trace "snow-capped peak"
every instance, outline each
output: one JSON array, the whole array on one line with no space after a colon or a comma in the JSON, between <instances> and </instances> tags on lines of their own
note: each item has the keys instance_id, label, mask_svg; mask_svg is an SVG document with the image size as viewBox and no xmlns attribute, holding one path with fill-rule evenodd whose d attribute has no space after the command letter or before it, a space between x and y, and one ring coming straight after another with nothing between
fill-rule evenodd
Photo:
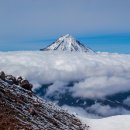
<instances>
[{"instance_id":1,"label":"snow-capped peak","mask_svg":"<svg viewBox=\"0 0 130 130\"><path fill-rule=\"evenodd\" d=\"M68 37L74 38L69 34L67 34L60 37L61 38L70 38Z\"/></svg>"},{"instance_id":2,"label":"snow-capped peak","mask_svg":"<svg viewBox=\"0 0 130 130\"><path fill-rule=\"evenodd\" d=\"M62 36L59 38L57 40L47 47L43 49L40 49L44 51L56 50L60 51L64 51L73 52L71 51L78 52L94 52L92 50L82 44L77 40L69 34L65 34L67 35Z\"/></svg>"}]
</instances>

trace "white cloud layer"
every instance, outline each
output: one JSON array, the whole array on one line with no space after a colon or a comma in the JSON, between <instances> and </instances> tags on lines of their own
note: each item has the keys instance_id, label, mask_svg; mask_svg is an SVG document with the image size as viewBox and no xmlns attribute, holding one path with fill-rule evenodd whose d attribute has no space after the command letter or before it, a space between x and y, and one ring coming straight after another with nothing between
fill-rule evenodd
<instances>
[{"instance_id":1,"label":"white cloud layer","mask_svg":"<svg viewBox=\"0 0 130 130\"><path fill-rule=\"evenodd\" d=\"M130 105L130 96L128 97L126 97L128 98L124 100L124 104L128 105L129 107Z\"/></svg>"},{"instance_id":2,"label":"white cloud layer","mask_svg":"<svg viewBox=\"0 0 130 130\"><path fill-rule=\"evenodd\" d=\"M113 108L108 105L104 105L97 103L96 103L90 107L87 108L87 110L100 116L106 117L116 115L123 115L121 114L125 115L130 114L130 111L127 110L121 107Z\"/></svg>"},{"instance_id":3,"label":"white cloud layer","mask_svg":"<svg viewBox=\"0 0 130 130\"><path fill-rule=\"evenodd\" d=\"M48 93L52 93L57 90L59 90L63 91L64 87L61 88L62 84L64 86L70 81L78 81L70 91L72 91L74 96L97 98L98 98L113 94L118 92L122 92L130 90L130 55L118 54L102 53L94 54L76 53L44 52L33 52L30 51L26 52L0 52L0 69L5 71L6 73L16 75L14 76L21 75L28 79L34 84L34 88L46 83L54 83L56 84L52 85L48 92Z\"/></svg>"},{"instance_id":4,"label":"white cloud layer","mask_svg":"<svg viewBox=\"0 0 130 130\"><path fill-rule=\"evenodd\" d=\"M75 107L64 105L61 107L68 112L77 116L87 118L97 119L101 118L103 118L97 115L95 115L91 113L91 114L86 112L83 108L79 107Z\"/></svg>"}]
</instances>

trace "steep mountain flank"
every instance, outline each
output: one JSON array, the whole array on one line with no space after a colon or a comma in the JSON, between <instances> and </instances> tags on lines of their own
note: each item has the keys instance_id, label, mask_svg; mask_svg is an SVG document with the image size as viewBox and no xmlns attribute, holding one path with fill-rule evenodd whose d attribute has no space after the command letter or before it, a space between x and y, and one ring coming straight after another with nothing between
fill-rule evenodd
<instances>
[{"instance_id":1,"label":"steep mountain flank","mask_svg":"<svg viewBox=\"0 0 130 130\"><path fill-rule=\"evenodd\" d=\"M14 84L11 85L5 81L1 79L0 80L0 130L87 130L88 128L87 126L82 124L80 120L73 115L68 114L65 110L63 110L60 108L51 103L41 99L35 95L32 91L28 90Z\"/></svg>"}]
</instances>

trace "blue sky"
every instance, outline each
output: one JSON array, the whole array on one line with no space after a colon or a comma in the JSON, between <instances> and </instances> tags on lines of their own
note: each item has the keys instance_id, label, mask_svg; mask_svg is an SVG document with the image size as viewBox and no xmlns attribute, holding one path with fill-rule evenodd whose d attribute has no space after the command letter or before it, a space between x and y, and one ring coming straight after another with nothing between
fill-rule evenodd
<instances>
[{"instance_id":1,"label":"blue sky","mask_svg":"<svg viewBox=\"0 0 130 130\"><path fill-rule=\"evenodd\" d=\"M95 50L102 51L114 52L125 53L130 53L130 0L81 0L54 0L56 1L48 0L0 0L0 50L4 51L19 50L36 50L47 45L60 36L69 33L75 37L82 42L87 44L90 47Z\"/></svg>"}]
</instances>

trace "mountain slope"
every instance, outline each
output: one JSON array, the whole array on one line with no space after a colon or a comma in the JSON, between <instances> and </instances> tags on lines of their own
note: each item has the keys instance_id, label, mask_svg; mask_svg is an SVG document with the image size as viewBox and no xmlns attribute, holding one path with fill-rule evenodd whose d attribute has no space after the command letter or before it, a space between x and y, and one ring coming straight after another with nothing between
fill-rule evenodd
<instances>
[{"instance_id":1,"label":"mountain slope","mask_svg":"<svg viewBox=\"0 0 130 130\"><path fill-rule=\"evenodd\" d=\"M81 123L79 119L78 119L73 115L68 114L67 112L63 110L51 103L49 103L39 98L32 92L15 85L10 85L6 82L0 79L0 130L85 130L87 129L86 126Z\"/></svg>"},{"instance_id":2,"label":"mountain slope","mask_svg":"<svg viewBox=\"0 0 130 130\"><path fill-rule=\"evenodd\" d=\"M54 50L61 51L76 52L88 52L92 53L93 51L79 42L78 40L74 39L71 35L67 34L68 35L65 35L59 38L53 43L47 47L40 50L45 51L50 51Z\"/></svg>"}]
</instances>

